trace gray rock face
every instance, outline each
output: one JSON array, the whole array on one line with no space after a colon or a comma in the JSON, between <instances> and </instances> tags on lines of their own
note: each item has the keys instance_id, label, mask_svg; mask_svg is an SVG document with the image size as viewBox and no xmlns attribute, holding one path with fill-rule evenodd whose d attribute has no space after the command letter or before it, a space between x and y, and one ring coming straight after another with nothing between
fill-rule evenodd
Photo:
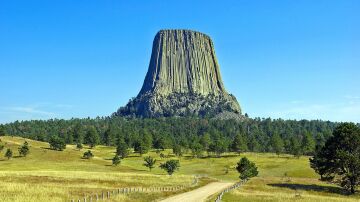
<instances>
[{"instance_id":1,"label":"gray rock face","mask_svg":"<svg viewBox=\"0 0 360 202\"><path fill-rule=\"evenodd\" d=\"M216 116L223 113L233 113L240 116L241 110L239 105L235 97L227 93L223 84L220 73L220 69L216 57L213 43L209 36L199 32L187 30L161 30L155 36L149 68L147 73L141 90L137 97L131 100L126 106L119 109L114 115L145 117L178 116Z\"/></svg>"}]
</instances>

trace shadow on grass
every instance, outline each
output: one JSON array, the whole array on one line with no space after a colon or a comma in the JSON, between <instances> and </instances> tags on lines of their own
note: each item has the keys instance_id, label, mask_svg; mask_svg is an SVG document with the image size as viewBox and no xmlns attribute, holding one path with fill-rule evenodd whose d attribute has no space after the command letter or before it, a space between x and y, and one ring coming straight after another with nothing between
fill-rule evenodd
<instances>
[{"instance_id":1,"label":"shadow on grass","mask_svg":"<svg viewBox=\"0 0 360 202\"><path fill-rule=\"evenodd\" d=\"M283 156L279 155L281 156L268 156L267 158L282 159L299 159L297 157L289 156Z\"/></svg>"},{"instance_id":2,"label":"shadow on grass","mask_svg":"<svg viewBox=\"0 0 360 202\"><path fill-rule=\"evenodd\" d=\"M19 156L13 156L13 158L26 158L23 156L17 155Z\"/></svg>"},{"instance_id":3,"label":"shadow on grass","mask_svg":"<svg viewBox=\"0 0 360 202\"><path fill-rule=\"evenodd\" d=\"M349 193L345 191L345 190L338 187L325 186L312 184L311 185L301 184L280 183L274 183L272 184L267 184L267 185L275 187L286 188L294 190L298 190L311 191L321 192L334 193L342 195L349 195Z\"/></svg>"}]
</instances>

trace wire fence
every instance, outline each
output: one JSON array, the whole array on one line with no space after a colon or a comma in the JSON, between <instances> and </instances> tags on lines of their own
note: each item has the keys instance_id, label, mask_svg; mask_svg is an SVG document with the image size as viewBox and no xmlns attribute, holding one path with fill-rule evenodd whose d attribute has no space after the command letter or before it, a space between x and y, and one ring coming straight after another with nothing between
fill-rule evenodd
<instances>
[{"instance_id":1,"label":"wire fence","mask_svg":"<svg viewBox=\"0 0 360 202\"><path fill-rule=\"evenodd\" d=\"M194 178L191 184L187 186L183 185L179 186L156 187L129 187L114 189L106 191L103 191L99 193L84 194L84 197L80 198L75 198L69 200L72 202L90 202L102 200L107 200L116 197L117 195L124 194L137 193L141 193L166 192L176 192L180 190L195 186L197 185L199 181L198 176L194 176Z\"/></svg>"},{"instance_id":2,"label":"wire fence","mask_svg":"<svg viewBox=\"0 0 360 202\"><path fill-rule=\"evenodd\" d=\"M224 194L234 189L237 189L238 188L246 182L246 180L241 180L241 181L225 189L219 194L215 200L215 202L219 202L221 201Z\"/></svg>"}]
</instances>

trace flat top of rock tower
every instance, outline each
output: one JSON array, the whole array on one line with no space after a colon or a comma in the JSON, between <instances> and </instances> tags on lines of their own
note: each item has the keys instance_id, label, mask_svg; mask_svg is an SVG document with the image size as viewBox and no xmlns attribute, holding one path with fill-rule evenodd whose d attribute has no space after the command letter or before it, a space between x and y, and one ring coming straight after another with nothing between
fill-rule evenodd
<instances>
[{"instance_id":1,"label":"flat top of rock tower","mask_svg":"<svg viewBox=\"0 0 360 202\"><path fill-rule=\"evenodd\" d=\"M184 34L191 34L193 33L204 36L205 37L210 38L207 34L197 31L186 29L163 29L159 31L158 31L156 35L167 34L177 33L182 32Z\"/></svg>"}]
</instances>

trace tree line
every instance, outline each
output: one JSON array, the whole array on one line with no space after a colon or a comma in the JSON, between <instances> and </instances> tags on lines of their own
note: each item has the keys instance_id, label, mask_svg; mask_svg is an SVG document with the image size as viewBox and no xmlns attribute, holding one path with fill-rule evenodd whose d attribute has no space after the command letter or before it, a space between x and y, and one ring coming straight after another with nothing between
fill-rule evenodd
<instances>
[{"instance_id":1,"label":"tree line","mask_svg":"<svg viewBox=\"0 0 360 202\"><path fill-rule=\"evenodd\" d=\"M339 124L333 122L316 120L308 121L307 120L295 121L295 120L248 118L241 122L233 120L219 120L189 117L179 118L132 119L128 119L121 117L98 117L94 119L87 118L83 119L73 119L67 120L59 119L24 121L18 121L0 126L0 131L4 134L23 137L41 141L54 142L59 144L55 147L61 151L65 144L86 144L93 147L99 144L118 147L118 154L126 156L126 149L132 148L141 155L146 153L151 149L155 149L162 150L166 148L173 149L174 153L179 156L183 153L192 153L196 158L205 154L220 156L222 153L230 151L239 153L248 151L255 152L261 152L288 153L298 156L304 154L309 155L313 154L317 145L322 146L331 135L333 130Z\"/></svg>"}]
</instances>

